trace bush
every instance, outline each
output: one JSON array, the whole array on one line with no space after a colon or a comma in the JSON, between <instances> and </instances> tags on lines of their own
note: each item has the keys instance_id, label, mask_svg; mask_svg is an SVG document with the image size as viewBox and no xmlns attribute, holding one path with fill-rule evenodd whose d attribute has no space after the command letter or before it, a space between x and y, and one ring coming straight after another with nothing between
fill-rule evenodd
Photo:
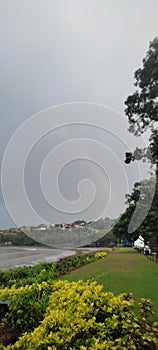
<instances>
[{"instance_id":1,"label":"bush","mask_svg":"<svg viewBox=\"0 0 158 350\"><path fill-rule=\"evenodd\" d=\"M54 272L55 276L58 277L67 273L70 271L71 271L86 264L90 263L98 259L98 257L95 257L95 253L90 253L84 254L80 253L72 256L69 256L63 259L59 260L56 264Z\"/></svg>"},{"instance_id":2,"label":"bush","mask_svg":"<svg viewBox=\"0 0 158 350\"><path fill-rule=\"evenodd\" d=\"M2 321L5 326L11 326L19 334L20 334L26 331L32 331L39 323L43 318L46 308L48 305L49 298L49 294L52 293L53 287L51 282L46 283L45 281L40 284L33 284L30 286L21 287L17 289L14 285L11 289L7 288L0 290L0 299L9 301L9 309Z\"/></svg>"},{"instance_id":3,"label":"bush","mask_svg":"<svg viewBox=\"0 0 158 350\"><path fill-rule=\"evenodd\" d=\"M92 262L102 257L102 253L107 256L107 252L99 252L97 253L90 253L82 254L82 253L74 255L61 259L57 262L50 263L42 262L37 265L33 267L27 267L25 266L12 269L5 271L0 270L0 284L1 288L10 287L15 284L18 289L21 286L30 285L33 283L40 283L43 281L52 280L57 278L62 275L66 274L66 273L79 267Z\"/></svg>"},{"instance_id":4,"label":"bush","mask_svg":"<svg viewBox=\"0 0 158 350\"><path fill-rule=\"evenodd\" d=\"M53 279L54 277L54 273L55 263L48 263L42 262L33 267L28 267L24 266L7 270L6 271L0 270L0 282L1 288L7 287L11 287L12 285L16 285L16 287L18 287L26 285L30 285L33 283L41 282L48 279Z\"/></svg>"},{"instance_id":5,"label":"bush","mask_svg":"<svg viewBox=\"0 0 158 350\"><path fill-rule=\"evenodd\" d=\"M94 256L96 256L94 257L98 259L101 258L106 257L107 256L107 252L103 251L99 251L97 252L96 252Z\"/></svg>"},{"instance_id":6,"label":"bush","mask_svg":"<svg viewBox=\"0 0 158 350\"><path fill-rule=\"evenodd\" d=\"M35 328L33 332L25 333L16 343L5 348L7 350L53 350L98 350L123 350L127 349L144 350L157 350L158 332L156 325L148 322L148 316L152 311L150 301L142 299L139 316L136 317L133 311L134 302L131 295L123 294L116 296L109 292L103 292L102 286L90 281L86 282L80 281L76 282L58 281L53 283L53 291L50 296L49 303L43 320L38 327Z\"/></svg>"}]
</instances>

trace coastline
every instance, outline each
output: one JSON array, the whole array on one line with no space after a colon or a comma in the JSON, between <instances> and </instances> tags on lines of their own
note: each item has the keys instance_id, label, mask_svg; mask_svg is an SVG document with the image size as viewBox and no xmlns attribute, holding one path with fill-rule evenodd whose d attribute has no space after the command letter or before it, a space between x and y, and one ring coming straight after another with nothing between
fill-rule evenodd
<instances>
[{"instance_id":1,"label":"coastline","mask_svg":"<svg viewBox=\"0 0 158 350\"><path fill-rule=\"evenodd\" d=\"M63 249L47 247L41 247L20 246L0 246L0 268L1 270L5 270L24 266L28 267L32 267L40 263L41 262L55 262L61 259L71 255L75 255L76 253L75 249Z\"/></svg>"},{"instance_id":2,"label":"coastline","mask_svg":"<svg viewBox=\"0 0 158 350\"><path fill-rule=\"evenodd\" d=\"M32 267L42 262L46 262L50 263L52 262L56 262L61 259L73 255L81 253L92 253L97 251L101 251L109 248L103 247L83 247L69 248L65 247L61 248L55 248L43 246L42 247L36 246L30 247L32 246L6 246L2 245L4 246L0 246L0 270L6 270L10 269L24 266L28 267Z\"/></svg>"}]
</instances>

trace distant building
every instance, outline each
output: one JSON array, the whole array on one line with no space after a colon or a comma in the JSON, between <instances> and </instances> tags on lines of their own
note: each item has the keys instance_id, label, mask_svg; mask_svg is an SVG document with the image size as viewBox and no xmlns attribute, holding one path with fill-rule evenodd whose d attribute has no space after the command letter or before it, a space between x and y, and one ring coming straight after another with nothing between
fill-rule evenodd
<instances>
[{"instance_id":1,"label":"distant building","mask_svg":"<svg viewBox=\"0 0 158 350\"><path fill-rule=\"evenodd\" d=\"M22 228L10 228L9 232L10 231L12 233L19 233L24 232L20 229Z\"/></svg>"}]
</instances>

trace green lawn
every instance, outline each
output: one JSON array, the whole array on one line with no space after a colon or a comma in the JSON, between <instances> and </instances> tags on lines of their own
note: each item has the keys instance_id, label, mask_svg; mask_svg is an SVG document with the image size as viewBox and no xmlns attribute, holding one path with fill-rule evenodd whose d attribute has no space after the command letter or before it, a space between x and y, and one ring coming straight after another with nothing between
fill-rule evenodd
<instances>
[{"instance_id":1,"label":"green lawn","mask_svg":"<svg viewBox=\"0 0 158 350\"><path fill-rule=\"evenodd\" d=\"M92 279L96 280L98 283L103 285L105 291L110 291L117 295L118 294L124 292L132 292L135 300L138 300L142 297L146 298L150 298L153 302L155 311L158 312L158 264L146 257L138 253L132 248L121 248L111 253L106 257L92 263L84 266L64 276L63 278L72 281Z\"/></svg>"}]
</instances>

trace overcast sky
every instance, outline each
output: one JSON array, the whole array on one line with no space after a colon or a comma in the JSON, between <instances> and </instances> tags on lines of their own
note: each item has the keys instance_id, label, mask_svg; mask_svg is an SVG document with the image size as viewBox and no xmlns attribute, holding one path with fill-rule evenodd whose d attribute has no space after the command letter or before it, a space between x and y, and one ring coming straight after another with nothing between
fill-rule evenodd
<instances>
[{"instance_id":1,"label":"overcast sky","mask_svg":"<svg viewBox=\"0 0 158 350\"><path fill-rule=\"evenodd\" d=\"M51 106L78 101L104 105L123 113L125 98L134 91L133 82L134 71L141 66L142 59L145 55L150 41L158 34L158 0L125 0L56 0L0 0L0 45L1 49L0 60L0 107L1 129L0 141L1 145L0 152L1 161L10 138L22 123L33 115ZM40 167L53 147L73 137L88 137L98 141L104 142L104 137L101 131L83 128L77 129L70 126L65 136L64 128L54 135L51 133L38 142L28 157L25 177L28 196L34 208L45 221L54 222L72 221L77 218L94 219L99 216L96 205L91 211L68 215L53 209L50 204L51 200L46 204L40 190ZM110 174L114 173L109 180L108 174L103 174L101 169L91 162L84 160L84 152L82 152L83 160L78 160L74 167L71 161L61 172L59 179L59 186L63 195L67 200L74 201L77 197L76 187L79 181L85 178L90 178L93 183L96 179L97 201L102 202L103 206L107 205L110 191L114 191L113 200L105 216L116 217L124 210L124 193L120 193L118 187L119 170L112 166L113 162L113 157L107 159ZM21 221L13 222L6 208L1 194L0 209L0 227L9 227L18 224L33 224L32 219L28 220L21 214ZM14 189L11 200L16 208L20 212L22 204L16 198L16 192L20 191L16 180L13 175L12 181L8 180ZM137 180L137 174L130 165L127 171L127 177L132 173L129 184ZM18 165L19 154L18 150L10 166L10 172L14 174L14 167ZM52 197L55 184L48 178L44 191L49 192L51 182ZM117 116L115 124L119 136L124 127ZM125 148L120 147L120 161L123 160ZM116 140L112 138L108 145L114 144ZM114 189L110 189L109 181L113 183ZM52 172L56 170L52 159ZM64 156L66 160L67 149ZM122 187L126 193L126 188Z\"/></svg>"}]
</instances>

